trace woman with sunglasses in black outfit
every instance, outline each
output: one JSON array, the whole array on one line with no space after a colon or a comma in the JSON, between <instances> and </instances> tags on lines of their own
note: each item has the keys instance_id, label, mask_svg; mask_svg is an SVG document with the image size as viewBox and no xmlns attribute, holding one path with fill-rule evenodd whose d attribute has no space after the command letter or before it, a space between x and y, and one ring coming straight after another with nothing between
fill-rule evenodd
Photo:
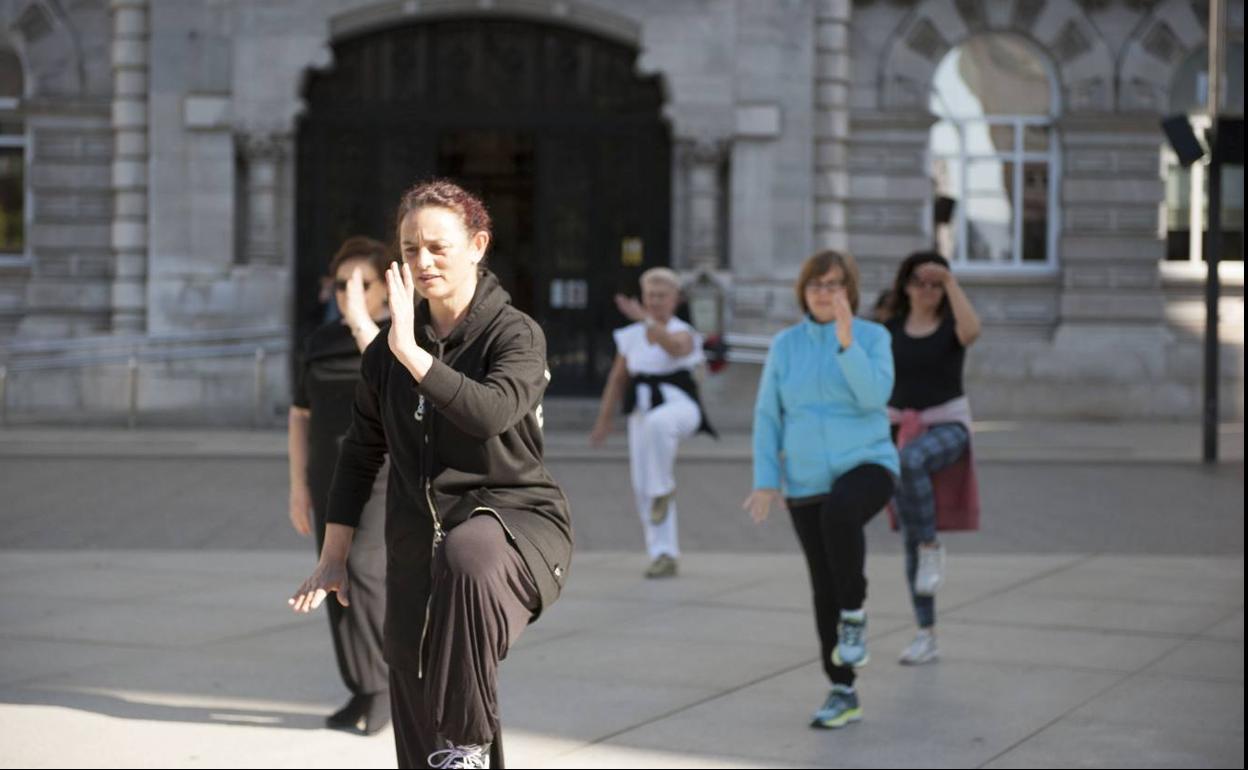
<instances>
[{"instance_id":1,"label":"woman with sunglasses in black outfit","mask_svg":"<svg viewBox=\"0 0 1248 770\"><path fill-rule=\"evenodd\" d=\"M895 427L902 473L893 504L905 539L907 578L918 628L917 636L899 657L904 666L934 662L938 656L935 633L935 593L944 580L944 549L937 537L937 530L974 529L978 526L978 497L971 454L971 412L963 387L964 353L980 335L980 320L945 259L936 252L916 252L902 262L896 278L885 324L892 336L895 384L889 404L890 420Z\"/></svg>"},{"instance_id":2,"label":"woman with sunglasses in black outfit","mask_svg":"<svg viewBox=\"0 0 1248 770\"><path fill-rule=\"evenodd\" d=\"M382 279L390 258L386 245L370 238L359 236L346 239L329 264L336 302L343 315L317 328L306 341L289 417L290 517L293 528L303 536L315 533L318 556L324 548L330 488L343 437L351 423L354 394L360 378L361 353L379 333L387 315L386 285ZM327 727L372 735L383 729L390 721L388 669L382 655L382 637L385 608L385 575L384 522L386 472L381 472L375 485L346 562L352 588L350 607L335 599L326 603L339 673L352 696L347 704L326 719Z\"/></svg>"}]
</instances>

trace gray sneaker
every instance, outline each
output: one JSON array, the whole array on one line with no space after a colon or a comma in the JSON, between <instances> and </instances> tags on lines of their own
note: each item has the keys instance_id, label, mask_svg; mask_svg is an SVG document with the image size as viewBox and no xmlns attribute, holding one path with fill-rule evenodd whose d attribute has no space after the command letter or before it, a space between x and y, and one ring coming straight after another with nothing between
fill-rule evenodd
<instances>
[{"instance_id":1,"label":"gray sneaker","mask_svg":"<svg viewBox=\"0 0 1248 770\"><path fill-rule=\"evenodd\" d=\"M644 574L646 578L664 578L675 577L677 573L677 563L675 558L666 554L662 554L654 560Z\"/></svg>"},{"instance_id":2,"label":"gray sneaker","mask_svg":"<svg viewBox=\"0 0 1248 770\"><path fill-rule=\"evenodd\" d=\"M866 613L861 610L855 613L842 611L837 629L838 643L832 652L831 658L834 665L858 668L866 665L869 660L866 638Z\"/></svg>"},{"instance_id":3,"label":"gray sneaker","mask_svg":"<svg viewBox=\"0 0 1248 770\"><path fill-rule=\"evenodd\" d=\"M671 503L675 495L675 490L663 495L653 498L650 513L650 521L653 526L661 525L667 518Z\"/></svg>"},{"instance_id":4,"label":"gray sneaker","mask_svg":"<svg viewBox=\"0 0 1248 770\"><path fill-rule=\"evenodd\" d=\"M914 639L900 655L899 662L903 665L920 665L937 661L939 656L935 634L932 629L920 629Z\"/></svg>"},{"instance_id":5,"label":"gray sneaker","mask_svg":"<svg viewBox=\"0 0 1248 770\"><path fill-rule=\"evenodd\" d=\"M479 745L455 745L447 741L447 748L432 752L426 760L431 768L489 768L489 744Z\"/></svg>"},{"instance_id":6,"label":"gray sneaker","mask_svg":"<svg viewBox=\"0 0 1248 770\"><path fill-rule=\"evenodd\" d=\"M945 551L943 545L920 545L918 552L918 563L914 585L914 593L919 596L933 596L944 580L944 573Z\"/></svg>"}]
</instances>

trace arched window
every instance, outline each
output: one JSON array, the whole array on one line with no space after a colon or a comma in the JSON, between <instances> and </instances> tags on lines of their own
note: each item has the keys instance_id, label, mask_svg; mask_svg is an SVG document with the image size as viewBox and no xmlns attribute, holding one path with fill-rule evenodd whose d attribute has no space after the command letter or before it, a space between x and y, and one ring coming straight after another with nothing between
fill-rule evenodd
<instances>
[{"instance_id":1,"label":"arched window","mask_svg":"<svg viewBox=\"0 0 1248 770\"><path fill-rule=\"evenodd\" d=\"M24 122L20 111L23 93L23 77L20 61L12 50L0 47L0 257L24 257L25 245L25 154L26 146Z\"/></svg>"},{"instance_id":2,"label":"arched window","mask_svg":"<svg viewBox=\"0 0 1248 770\"><path fill-rule=\"evenodd\" d=\"M933 208L936 246L955 264L1009 268L1052 266L1055 262L1058 151L1052 124L1058 108L1055 82L1044 59L1027 41L1010 35L988 34L972 38L949 52L935 70L928 105L938 119L931 129L929 140L930 171L936 196Z\"/></svg>"},{"instance_id":3,"label":"arched window","mask_svg":"<svg viewBox=\"0 0 1248 770\"><path fill-rule=\"evenodd\" d=\"M1166 260L1199 263L1204 261L1203 232L1207 224L1205 161L1198 161L1189 168L1181 166L1169 144L1162 144L1162 173L1166 183L1165 222ZM1171 84L1169 113L1187 113L1194 128L1201 134L1210 126L1207 110L1208 76L1208 49L1203 47L1191 53L1178 69ZM1223 235L1219 259L1243 261L1244 174L1242 165L1225 164L1222 169ZM1243 74L1243 43L1232 43L1227 46L1225 67L1226 85L1223 106L1224 113L1243 113L1244 99ZM1192 201L1203 202L1197 209L1192 206Z\"/></svg>"}]
</instances>

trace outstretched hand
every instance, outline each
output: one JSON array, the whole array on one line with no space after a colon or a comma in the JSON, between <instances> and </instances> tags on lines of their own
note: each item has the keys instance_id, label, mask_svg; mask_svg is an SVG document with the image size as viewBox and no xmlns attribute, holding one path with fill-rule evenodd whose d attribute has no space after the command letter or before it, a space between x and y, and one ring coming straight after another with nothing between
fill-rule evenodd
<instances>
[{"instance_id":1,"label":"outstretched hand","mask_svg":"<svg viewBox=\"0 0 1248 770\"><path fill-rule=\"evenodd\" d=\"M772 505L779 497L779 490L769 489L755 489L745 500L742 507L748 512L755 523L761 524L767 520Z\"/></svg>"},{"instance_id":2,"label":"outstretched hand","mask_svg":"<svg viewBox=\"0 0 1248 770\"><path fill-rule=\"evenodd\" d=\"M293 611L305 613L318 608L332 591L337 593L339 603L343 606L349 606L349 582L345 562L331 561L320 561L313 572L301 585L288 601Z\"/></svg>"}]
</instances>

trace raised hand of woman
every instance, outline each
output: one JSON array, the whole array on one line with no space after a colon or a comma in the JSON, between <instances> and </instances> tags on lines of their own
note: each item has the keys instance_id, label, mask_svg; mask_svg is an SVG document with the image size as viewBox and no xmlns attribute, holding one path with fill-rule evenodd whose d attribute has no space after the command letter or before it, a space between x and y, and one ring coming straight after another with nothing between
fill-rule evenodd
<instances>
[{"instance_id":1,"label":"raised hand of woman","mask_svg":"<svg viewBox=\"0 0 1248 770\"><path fill-rule=\"evenodd\" d=\"M416 347L414 328L415 296L415 284L410 269L405 262L400 268L399 262L393 262L387 270L386 275L391 322L387 341L392 352L402 363L410 361Z\"/></svg>"},{"instance_id":2,"label":"raised hand of woman","mask_svg":"<svg viewBox=\"0 0 1248 770\"><path fill-rule=\"evenodd\" d=\"M835 324L838 341L842 349L847 348L852 344L853 338L852 328L853 316L853 311L846 292L842 289L835 292L832 299Z\"/></svg>"},{"instance_id":3,"label":"raised hand of woman","mask_svg":"<svg viewBox=\"0 0 1248 770\"><path fill-rule=\"evenodd\" d=\"M636 322L644 320L647 314L641 303L635 298L627 296L623 294L615 294L614 299L615 303L621 314L630 320Z\"/></svg>"}]
</instances>

